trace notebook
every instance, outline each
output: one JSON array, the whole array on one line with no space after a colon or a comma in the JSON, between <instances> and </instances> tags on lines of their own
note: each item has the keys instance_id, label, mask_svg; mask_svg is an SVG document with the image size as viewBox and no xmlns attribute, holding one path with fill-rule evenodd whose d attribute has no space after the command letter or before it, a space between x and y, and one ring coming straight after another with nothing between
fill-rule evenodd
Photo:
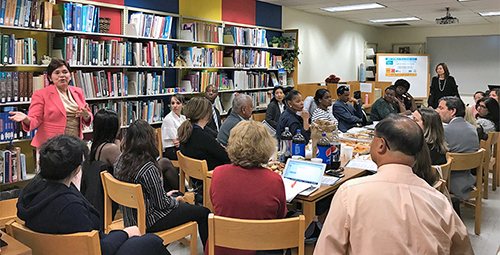
<instances>
[{"instance_id":1,"label":"notebook","mask_svg":"<svg viewBox=\"0 0 500 255\"><path fill-rule=\"evenodd\" d=\"M292 201L294 197L298 194L302 195L307 196L314 192L321 186L321 181L327 164L322 163L318 163L307 161L301 160L289 159L286 165L282 176L285 187L286 198L288 202Z\"/></svg>"}]
</instances>

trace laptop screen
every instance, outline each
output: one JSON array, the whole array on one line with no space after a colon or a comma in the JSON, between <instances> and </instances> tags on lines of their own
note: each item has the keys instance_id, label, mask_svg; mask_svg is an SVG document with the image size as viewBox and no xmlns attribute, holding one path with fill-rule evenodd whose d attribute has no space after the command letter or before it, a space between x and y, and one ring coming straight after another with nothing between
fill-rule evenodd
<instances>
[{"instance_id":1,"label":"laptop screen","mask_svg":"<svg viewBox=\"0 0 500 255\"><path fill-rule=\"evenodd\" d=\"M309 161L299 160L295 160L289 159L286 166L284 173L284 178L291 179L291 180L304 182L314 184L314 185L318 184L325 169L326 165L322 163L314 163Z\"/></svg>"}]
</instances>

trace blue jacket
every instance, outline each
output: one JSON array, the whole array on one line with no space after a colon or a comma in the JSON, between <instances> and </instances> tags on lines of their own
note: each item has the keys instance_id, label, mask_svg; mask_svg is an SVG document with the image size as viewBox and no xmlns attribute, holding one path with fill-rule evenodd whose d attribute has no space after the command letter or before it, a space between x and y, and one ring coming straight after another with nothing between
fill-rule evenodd
<instances>
[{"instance_id":1,"label":"blue jacket","mask_svg":"<svg viewBox=\"0 0 500 255\"><path fill-rule=\"evenodd\" d=\"M345 132L351 128L357 126L358 123L362 123L362 118L363 114L362 111L361 104L357 104L355 109L351 104L344 103L338 99L333 105L333 113L335 117L338 121L338 129L343 132Z\"/></svg>"},{"instance_id":2,"label":"blue jacket","mask_svg":"<svg viewBox=\"0 0 500 255\"><path fill-rule=\"evenodd\" d=\"M276 136L279 141L281 134L285 129L285 127L289 127L289 131L294 135L297 133L297 129L300 129L302 134L306 140L307 144L309 140L311 135L311 129L305 130L303 128L303 119L291 110L288 107L281 115L279 119L277 133L276 131Z\"/></svg>"}]
</instances>

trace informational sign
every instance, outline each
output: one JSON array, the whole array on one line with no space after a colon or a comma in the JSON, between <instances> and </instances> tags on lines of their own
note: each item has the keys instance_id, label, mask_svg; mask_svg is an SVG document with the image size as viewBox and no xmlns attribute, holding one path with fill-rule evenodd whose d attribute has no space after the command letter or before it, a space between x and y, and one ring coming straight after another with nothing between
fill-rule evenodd
<instances>
[{"instance_id":1,"label":"informational sign","mask_svg":"<svg viewBox=\"0 0 500 255\"><path fill-rule=\"evenodd\" d=\"M429 81L429 57L425 54L377 54L377 81L386 81L394 83L397 79L406 79L410 84L410 88L409 93L416 98L424 98L428 97L428 92L430 84Z\"/></svg>"}]
</instances>

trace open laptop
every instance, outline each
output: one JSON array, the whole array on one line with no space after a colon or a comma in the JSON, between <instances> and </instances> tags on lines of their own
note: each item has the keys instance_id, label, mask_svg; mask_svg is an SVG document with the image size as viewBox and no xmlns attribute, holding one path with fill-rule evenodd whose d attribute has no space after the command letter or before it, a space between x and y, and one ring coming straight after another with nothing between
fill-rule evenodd
<instances>
[{"instance_id":1,"label":"open laptop","mask_svg":"<svg viewBox=\"0 0 500 255\"><path fill-rule=\"evenodd\" d=\"M301 188L306 187L298 194L302 195L307 196L314 192L320 187L323 176L326 166L326 164L322 163L317 163L309 161L301 160L289 159L286 165L282 176L285 186L291 183L296 185Z\"/></svg>"}]
</instances>

